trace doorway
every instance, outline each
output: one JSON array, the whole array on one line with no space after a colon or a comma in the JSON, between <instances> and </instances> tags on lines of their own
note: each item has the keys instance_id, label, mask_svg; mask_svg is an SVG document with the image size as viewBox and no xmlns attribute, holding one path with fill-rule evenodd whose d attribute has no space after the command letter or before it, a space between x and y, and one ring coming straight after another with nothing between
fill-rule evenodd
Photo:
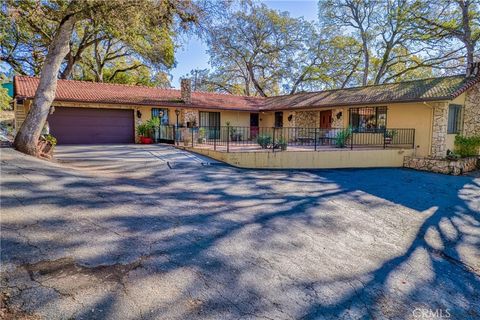
<instances>
[{"instance_id":1,"label":"doorway","mask_svg":"<svg viewBox=\"0 0 480 320\"><path fill-rule=\"evenodd\" d=\"M250 113L250 137L251 139L255 139L258 135L259 129L259 114L257 113Z\"/></svg>"},{"instance_id":2,"label":"doorway","mask_svg":"<svg viewBox=\"0 0 480 320\"><path fill-rule=\"evenodd\" d=\"M327 110L325 111L321 111L320 114L320 128L323 129L329 129L331 128L332 120L332 110Z\"/></svg>"}]
</instances>

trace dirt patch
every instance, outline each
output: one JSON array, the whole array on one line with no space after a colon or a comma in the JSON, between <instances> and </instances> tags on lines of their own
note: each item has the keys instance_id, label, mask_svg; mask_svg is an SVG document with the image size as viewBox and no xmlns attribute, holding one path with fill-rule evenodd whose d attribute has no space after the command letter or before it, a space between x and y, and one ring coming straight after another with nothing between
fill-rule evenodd
<instances>
[{"instance_id":1,"label":"dirt patch","mask_svg":"<svg viewBox=\"0 0 480 320\"><path fill-rule=\"evenodd\" d=\"M108 282L121 283L124 276L129 272L141 266L141 259L129 264L119 264L90 267L77 264L72 258L63 258L58 260L46 261L42 261L32 264L24 265L32 281L34 281L42 283L51 279L57 279L72 280L75 285L84 287L95 286L99 284L99 282ZM63 280L58 283L64 282Z\"/></svg>"},{"instance_id":2,"label":"dirt patch","mask_svg":"<svg viewBox=\"0 0 480 320\"><path fill-rule=\"evenodd\" d=\"M9 302L10 302L10 296L6 293L1 292L0 295L0 319L5 320L36 320L40 319L39 317L25 313L12 307Z\"/></svg>"}]
</instances>

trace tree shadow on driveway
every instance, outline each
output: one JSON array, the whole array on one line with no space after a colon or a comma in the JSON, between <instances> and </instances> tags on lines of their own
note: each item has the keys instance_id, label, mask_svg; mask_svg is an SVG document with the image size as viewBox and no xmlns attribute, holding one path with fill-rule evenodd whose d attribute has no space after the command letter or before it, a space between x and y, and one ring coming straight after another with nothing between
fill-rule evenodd
<instances>
[{"instance_id":1,"label":"tree shadow on driveway","mask_svg":"<svg viewBox=\"0 0 480 320\"><path fill-rule=\"evenodd\" d=\"M115 177L22 161L2 166L2 262L5 266L2 286L12 292L12 303L48 318L267 318L278 319L319 318L415 318L414 308L447 311L455 318L477 318L480 314L479 244L480 240L480 187L478 179L444 176L399 169L300 171L243 170L226 167L187 167L177 170L152 167L140 178L127 173Z\"/></svg>"}]
</instances>

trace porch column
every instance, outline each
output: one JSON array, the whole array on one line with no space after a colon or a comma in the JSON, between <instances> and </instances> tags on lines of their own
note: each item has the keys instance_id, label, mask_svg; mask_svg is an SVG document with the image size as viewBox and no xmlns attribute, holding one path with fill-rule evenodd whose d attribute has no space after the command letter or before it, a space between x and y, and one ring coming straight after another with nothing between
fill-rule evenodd
<instances>
[{"instance_id":1,"label":"porch column","mask_svg":"<svg viewBox=\"0 0 480 320\"><path fill-rule=\"evenodd\" d=\"M348 112L347 109L339 108L335 108L337 109L332 109L332 125L331 123L332 128L343 128L344 126L344 117L348 116L346 113Z\"/></svg>"},{"instance_id":2,"label":"porch column","mask_svg":"<svg viewBox=\"0 0 480 320\"><path fill-rule=\"evenodd\" d=\"M180 120L180 124L184 124L183 125L185 128L187 126L187 122L195 122L198 127L199 123L199 114L197 110L191 109L181 109Z\"/></svg>"},{"instance_id":3,"label":"porch column","mask_svg":"<svg viewBox=\"0 0 480 320\"><path fill-rule=\"evenodd\" d=\"M446 140L447 134L448 112L448 103L439 103L434 106L433 111L432 137L431 155L434 157L446 157Z\"/></svg>"}]
</instances>

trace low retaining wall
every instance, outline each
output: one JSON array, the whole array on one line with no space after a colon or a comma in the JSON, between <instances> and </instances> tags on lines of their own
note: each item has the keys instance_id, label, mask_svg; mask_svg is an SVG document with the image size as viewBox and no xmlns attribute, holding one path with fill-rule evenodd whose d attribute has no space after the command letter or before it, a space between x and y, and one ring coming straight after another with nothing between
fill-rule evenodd
<instances>
[{"instance_id":1,"label":"low retaining wall","mask_svg":"<svg viewBox=\"0 0 480 320\"><path fill-rule=\"evenodd\" d=\"M436 159L432 158L406 157L404 163L404 167L418 170L429 171L437 173L449 174L454 175L459 175L466 172L473 171L477 169L480 161L480 157L474 157L464 158L457 160Z\"/></svg>"},{"instance_id":2,"label":"low retaining wall","mask_svg":"<svg viewBox=\"0 0 480 320\"><path fill-rule=\"evenodd\" d=\"M266 151L244 152L230 152L230 153L205 149L187 147L186 150L198 153L229 164L237 167L246 168L279 169L311 169L334 168L362 168L385 167L403 167L404 156L412 156L413 150L396 149L386 150L353 150L311 151L298 151L270 152Z\"/></svg>"}]
</instances>

